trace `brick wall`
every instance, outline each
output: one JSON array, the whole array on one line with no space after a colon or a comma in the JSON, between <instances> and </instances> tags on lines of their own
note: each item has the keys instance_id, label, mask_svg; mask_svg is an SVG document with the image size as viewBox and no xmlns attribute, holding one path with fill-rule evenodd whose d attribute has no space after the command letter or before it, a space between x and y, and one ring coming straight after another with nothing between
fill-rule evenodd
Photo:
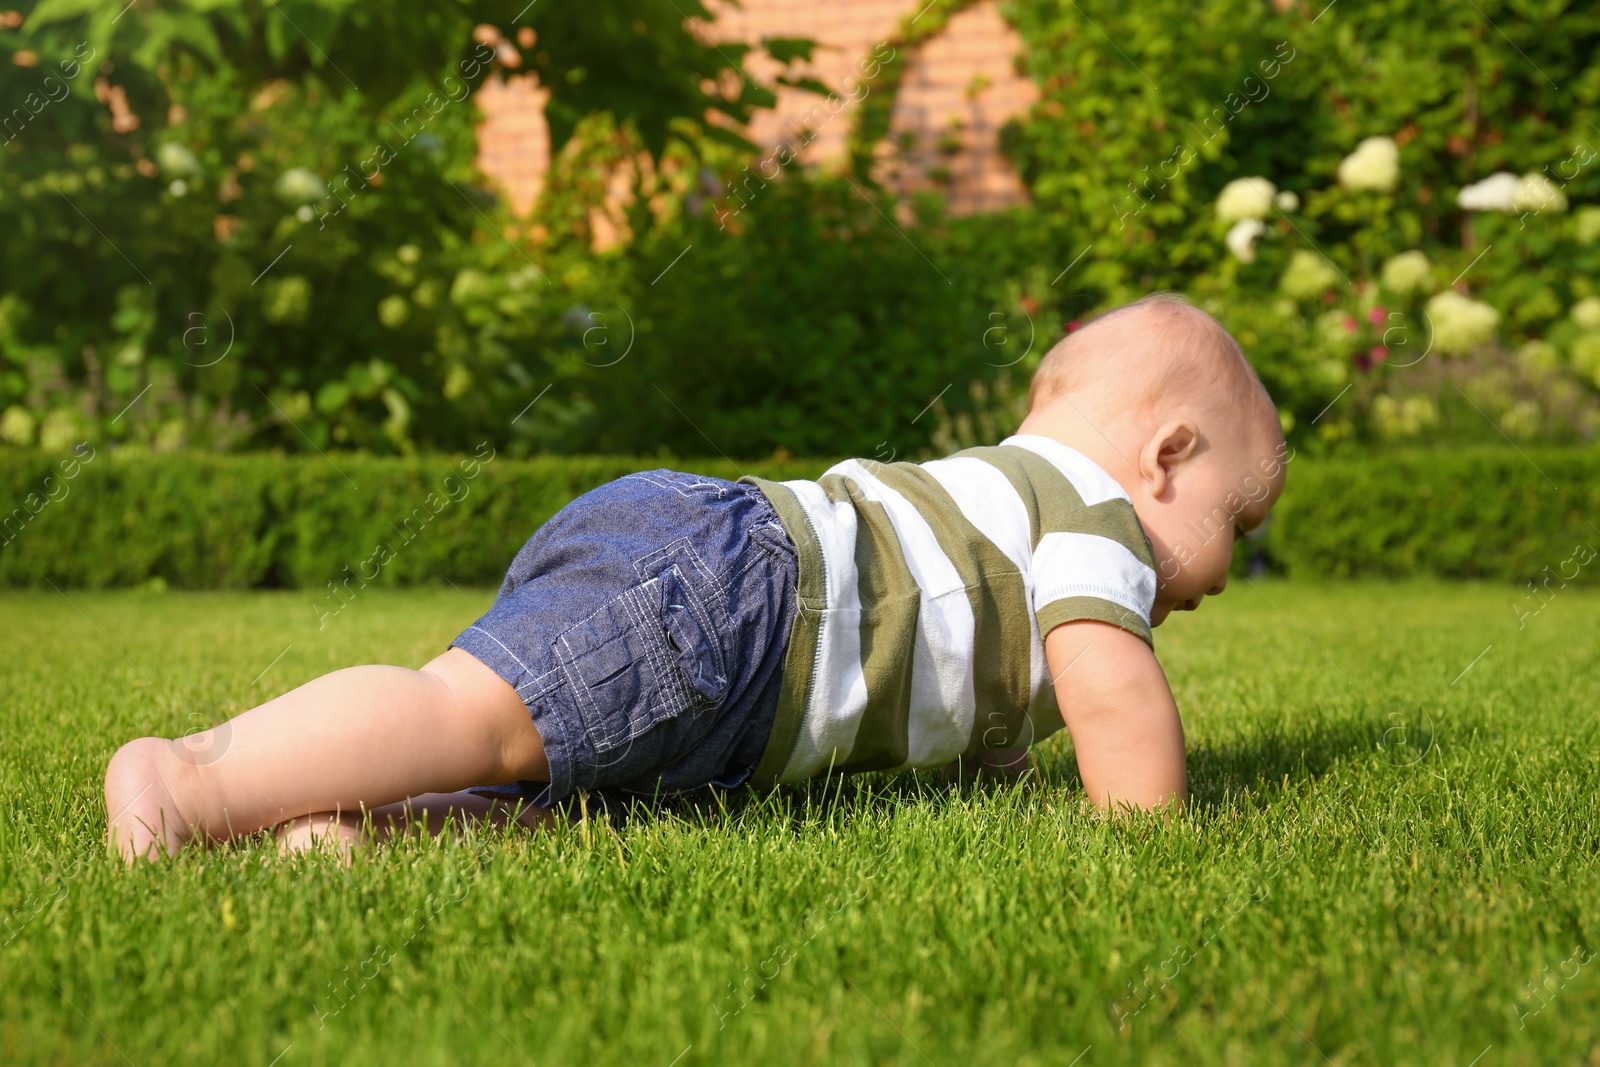
<instances>
[{"instance_id":1,"label":"brick wall","mask_svg":"<svg viewBox=\"0 0 1600 1067\"><path fill-rule=\"evenodd\" d=\"M1022 42L999 15L998 0L986 0L957 15L910 59L892 112L890 136L880 148L877 176L893 189L939 189L956 214L990 210L1022 201L1026 195L1014 171L998 151L998 130L1009 118L1024 113L1037 97L1033 83L1014 72L1014 60ZM898 33L902 20L916 16L924 0L744 0L743 6L713 5L719 16L709 29L718 39L758 43L764 37L810 37L818 43L811 62L798 71L823 83L846 100L862 98L862 63ZM487 80L476 96L485 117L479 131L478 166L500 186L518 215L532 212L549 160L549 132L543 116L544 92L529 75ZM780 87L777 108L759 113L744 134L764 151L786 142L805 163L824 167L841 163L856 106L848 102L838 114L819 119L817 95ZM755 52L746 62L756 80L769 81L780 68L763 53ZM799 149L801 124L812 132L803 150Z\"/></svg>"}]
</instances>

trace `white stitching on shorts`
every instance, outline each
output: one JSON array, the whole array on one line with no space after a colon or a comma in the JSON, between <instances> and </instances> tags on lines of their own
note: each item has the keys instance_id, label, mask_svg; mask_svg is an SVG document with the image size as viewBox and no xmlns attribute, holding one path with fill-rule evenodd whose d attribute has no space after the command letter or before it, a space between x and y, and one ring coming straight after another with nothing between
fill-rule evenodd
<instances>
[{"instance_id":1,"label":"white stitching on shorts","mask_svg":"<svg viewBox=\"0 0 1600 1067\"><path fill-rule=\"evenodd\" d=\"M525 663L510 649L493 634L477 625L468 626L468 632L475 631L482 633L498 645L521 667L524 672L530 676L530 682L514 688L519 690L539 680Z\"/></svg>"},{"instance_id":2,"label":"white stitching on shorts","mask_svg":"<svg viewBox=\"0 0 1600 1067\"><path fill-rule=\"evenodd\" d=\"M670 672L664 642L655 642L650 636L652 625L658 627L663 625L658 611L645 609L643 589L649 585L655 585L656 600L660 598L660 575L634 587L626 599L626 605L647 657L647 663L652 675L653 688L659 696L663 718L678 716L687 704L680 696L672 691L673 676ZM641 729L630 723L630 740L655 724L650 724ZM650 701L646 701L646 710L654 711Z\"/></svg>"},{"instance_id":3,"label":"white stitching on shorts","mask_svg":"<svg viewBox=\"0 0 1600 1067\"><path fill-rule=\"evenodd\" d=\"M697 573L698 582L692 582L689 574L683 575L686 584L707 586L708 593L699 595L726 602L728 582L707 565L696 550L690 537L682 537L634 561L634 568L641 581L646 581L647 572L656 577L672 566L678 566L682 572L682 560L677 557L685 557ZM668 567L654 567L655 562L668 560Z\"/></svg>"}]
</instances>

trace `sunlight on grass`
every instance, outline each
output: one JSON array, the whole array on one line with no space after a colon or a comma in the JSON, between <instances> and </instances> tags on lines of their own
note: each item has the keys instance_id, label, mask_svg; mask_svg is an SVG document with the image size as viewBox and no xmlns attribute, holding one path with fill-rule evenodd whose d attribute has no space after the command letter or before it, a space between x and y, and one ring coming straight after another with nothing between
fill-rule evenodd
<instances>
[{"instance_id":1,"label":"sunlight on grass","mask_svg":"<svg viewBox=\"0 0 1600 1067\"><path fill-rule=\"evenodd\" d=\"M1184 711L1194 804L1179 821L1112 824L1085 814L1065 733L1037 749L1038 779L1017 788L953 786L936 774L824 781L762 797L696 798L632 817L619 831L594 818L546 835L471 834L401 844L342 869L323 855L286 861L258 839L128 872L102 859L101 772L121 740L197 730L336 666L366 661L420 665L490 601L488 590L367 591L321 631L305 594L0 593L11 645L0 678L0 773L9 807L0 829L0 1060L9 1063L447 1064L942 1063L1310 1063L1582 1063L1597 1056L1600 978L1582 964L1600 944L1596 751L1600 594L1567 590L1520 631L1505 587L1429 585L1238 584L1221 599L1158 630L1157 646Z\"/></svg>"}]
</instances>

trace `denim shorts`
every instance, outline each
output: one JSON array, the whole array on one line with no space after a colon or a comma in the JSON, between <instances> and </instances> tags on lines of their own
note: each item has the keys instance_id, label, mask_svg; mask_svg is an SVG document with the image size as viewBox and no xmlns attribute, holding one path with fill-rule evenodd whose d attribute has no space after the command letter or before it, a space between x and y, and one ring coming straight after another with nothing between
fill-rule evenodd
<instances>
[{"instance_id":1,"label":"denim shorts","mask_svg":"<svg viewBox=\"0 0 1600 1067\"><path fill-rule=\"evenodd\" d=\"M486 664L517 690L542 738L552 780L473 788L474 792L522 797L538 806L556 805L580 790L660 797L709 785L733 789L752 776L773 727L796 598L797 556L778 517L758 487L715 478L658 470L628 475L575 499L537 531L516 556L492 607L452 642Z\"/></svg>"}]
</instances>

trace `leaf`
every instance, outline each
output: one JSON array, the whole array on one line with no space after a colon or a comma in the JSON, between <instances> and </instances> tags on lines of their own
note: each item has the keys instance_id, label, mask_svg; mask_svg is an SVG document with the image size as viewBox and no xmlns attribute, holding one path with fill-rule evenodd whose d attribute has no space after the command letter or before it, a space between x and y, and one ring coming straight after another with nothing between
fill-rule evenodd
<instances>
[{"instance_id":1,"label":"leaf","mask_svg":"<svg viewBox=\"0 0 1600 1067\"><path fill-rule=\"evenodd\" d=\"M701 137L714 143L726 146L742 152L756 151L758 147L752 142L733 131L719 126L708 126L701 131Z\"/></svg>"},{"instance_id":2,"label":"leaf","mask_svg":"<svg viewBox=\"0 0 1600 1067\"><path fill-rule=\"evenodd\" d=\"M317 409L325 414L332 414L344 406L350 395L350 387L342 381L333 381L325 384L318 390L315 401Z\"/></svg>"},{"instance_id":3,"label":"leaf","mask_svg":"<svg viewBox=\"0 0 1600 1067\"><path fill-rule=\"evenodd\" d=\"M798 60L806 62L812 61L812 54L817 42L807 38L765 37L761 41L762 46L772 58L786 66Z\"/></svg>"},{"instance_id":4,"label":"leaf","mask_svg":"<svg viewBox=\"0 0 1600 1067\"><path fill-rule=\"evenodd\" d=\"M774 79L777 84L800 89L824 96L829 95L832 91L827 85L812 77L798 77L780 76Z\"/></svg>"},{"instance_id":5,"label":"leaf","mask_svg":"<svg viewBox=\"0 0 1600 1067\"><path fill-rule=\"evenodd\" d=\"M26 32L34 30L47 24L95 12L104 6L98 0L43 0L30 13L24 28Z\"/></svg>"}]
</instances>

